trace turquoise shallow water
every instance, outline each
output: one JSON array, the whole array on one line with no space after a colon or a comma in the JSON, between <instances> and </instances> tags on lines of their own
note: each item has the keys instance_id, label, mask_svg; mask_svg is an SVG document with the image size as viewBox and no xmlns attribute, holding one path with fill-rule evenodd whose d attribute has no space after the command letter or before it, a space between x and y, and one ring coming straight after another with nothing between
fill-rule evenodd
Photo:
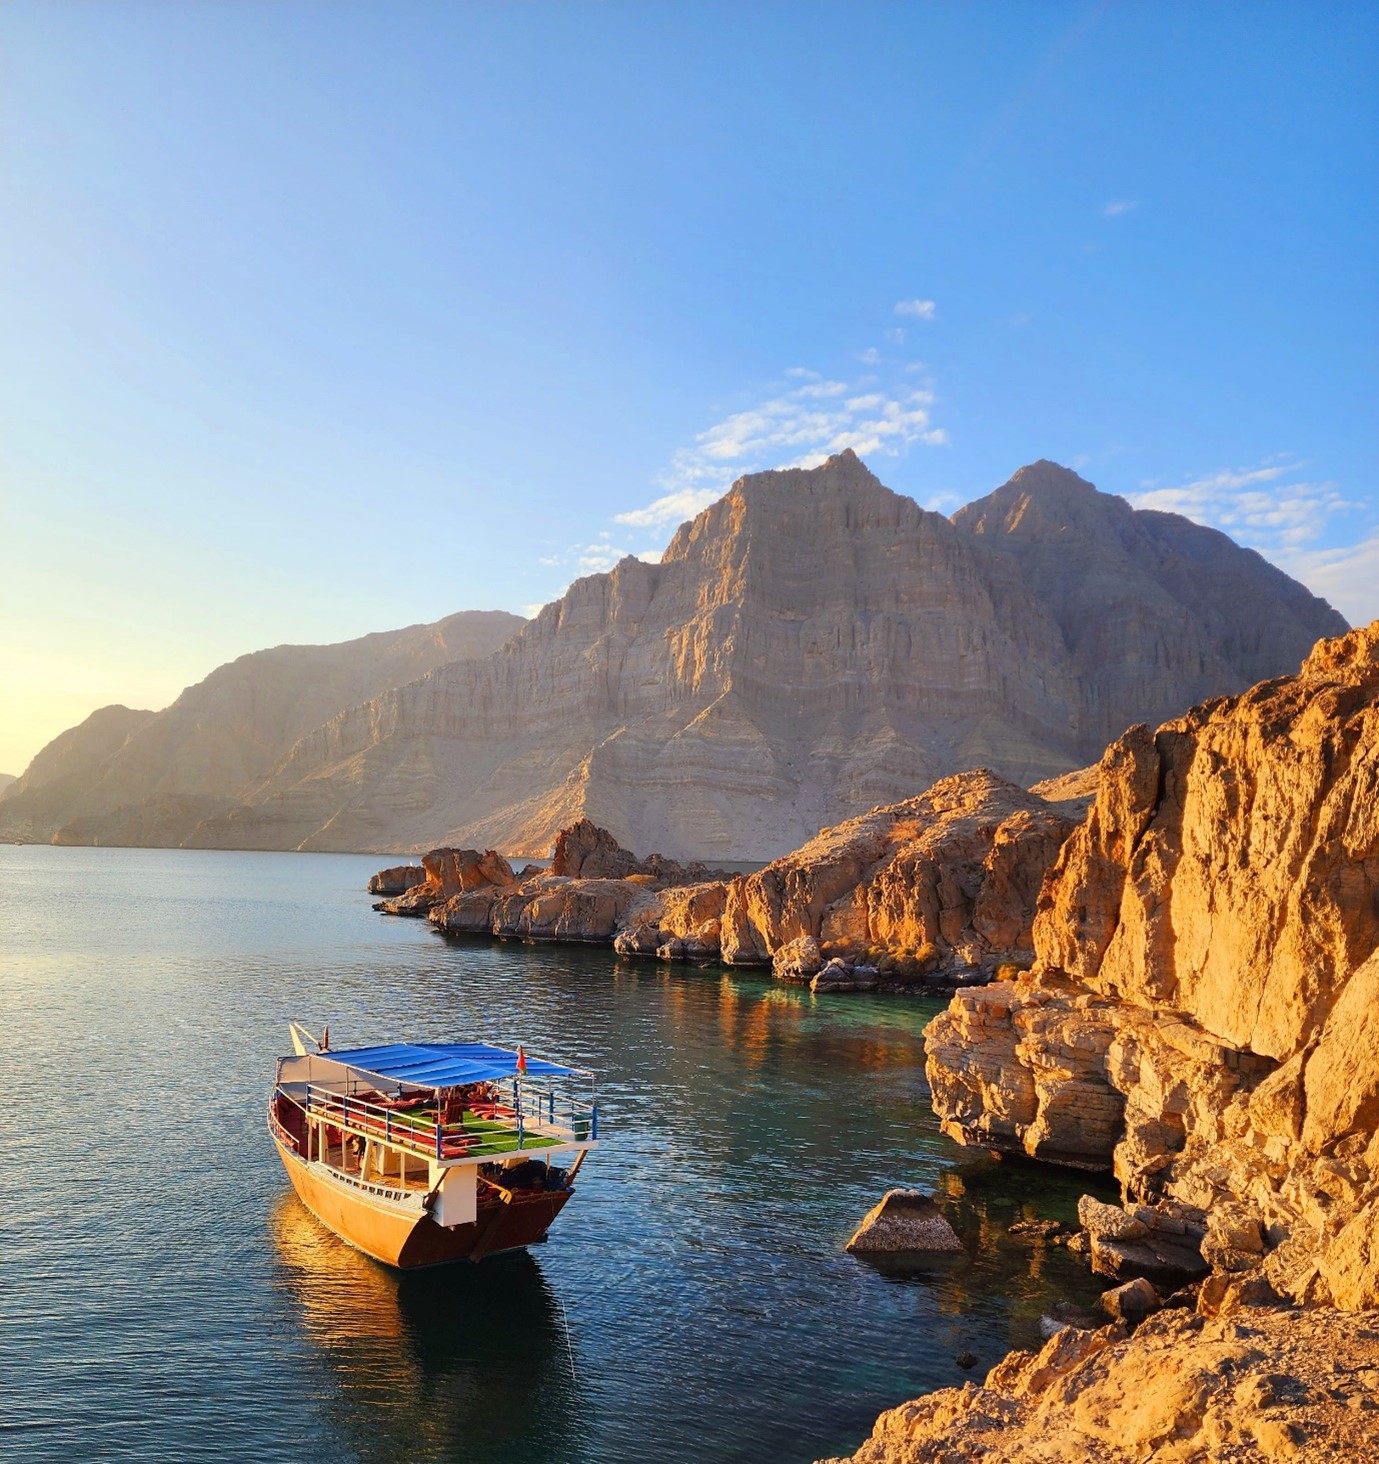
<instances>
[{"instance_id":1,"label":"turquoise shallow water","mask_svg":"<svg viewBox=\"0 0 1379 1464\"><path fill-rule=\"evenodd\" d=\"M0 1209L0 1451L6 1459L465 1461L807 1460L856 1447L881 1408L965 1377L953 1357L970 1348L987 1368L1008 1348L1036 1341L1038 1314L1060 1295L1086 1300L1100 1288L1065 1251L1010 1242L1004 1227L1026 1215L1071 1216L1084 1180L968 1155L940 1137L926 1103L920 1030L938 1004L859 996L821 997L723 973L619 961L610 951L443 941L425 923L378 917L362 889L375 857L0 847L0 996L5 1204ZM474 1266L401 1277L360 1256L321 1228L294 1200L262 1124L266 1090L290 1019L330 1023L335 1044L480 1036L586 1065L599 1073L601 1145L546 1245ZM860 1215L893 1183L936 1188L973 1255L923 1276L887 1277L841 1250Z\"/></svg>"}]
</instances>

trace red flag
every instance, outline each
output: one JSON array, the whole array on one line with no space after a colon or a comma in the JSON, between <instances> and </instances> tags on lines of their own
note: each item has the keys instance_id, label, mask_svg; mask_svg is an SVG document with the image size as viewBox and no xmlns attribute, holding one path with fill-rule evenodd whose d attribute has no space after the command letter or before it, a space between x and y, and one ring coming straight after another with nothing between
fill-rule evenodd
<instances>
[{"instance_id":1,"label":"red flag","mask_svg":"<svg viewBox=\"0 0 1379 1464\"><path fill-rule=\"evenodd\" d=\"M523 1047L519 1044L517 1051L517 1058L516 1071L520 1074L525 1074L527 1070L527 1061Z\"/></svg>"}]
</instances>

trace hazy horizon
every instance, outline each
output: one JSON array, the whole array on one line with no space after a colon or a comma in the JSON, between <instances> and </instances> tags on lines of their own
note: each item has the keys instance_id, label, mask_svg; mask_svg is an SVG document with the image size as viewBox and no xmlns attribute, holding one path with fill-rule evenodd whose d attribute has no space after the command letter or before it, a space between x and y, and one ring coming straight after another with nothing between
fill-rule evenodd
<instances>
[{"instance_id":1,"label":"hazy horizon","mask_svg":"<svg viewBox=\"0 0 1379 1464\"><path fill-rule=\"evenodd\" d=\"M887 485L947 514L1045 456L1141 506L1171 508L1255 548L1357 622L1379 615L1379 493L1375 479L1374 237L1379 17L1370 7L867 6L497 7L40 5L19 2L0 12L8 84L0 243L0 362L6 382L0 486L0 771L16 775L50 738L110 702L159 709L222 662L276 643L330 643L474 608L530 612L623 553L649 555L739 474L855 447Z\"/></svg>"}]
</instances>

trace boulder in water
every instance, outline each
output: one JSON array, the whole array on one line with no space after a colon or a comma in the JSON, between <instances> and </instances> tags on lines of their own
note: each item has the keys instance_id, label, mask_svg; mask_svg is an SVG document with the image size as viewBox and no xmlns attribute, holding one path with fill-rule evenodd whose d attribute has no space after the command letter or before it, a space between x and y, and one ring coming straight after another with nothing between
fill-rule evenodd
<instances>
[{"instance_id":1,"label":"boulder in water","mask_svg":"<svg viewBox=\"0 0 1379 1464\"><path fill-rule=\"evenodd\" d=\"M921 1190L897 1188L888 1191L882 1199L866 1216L846 1247L849 1252L857 1254L889 1254L913 1252L953 1253L964 1250L961 1241L932 1198Z\"/></svg>"}]
</instances>

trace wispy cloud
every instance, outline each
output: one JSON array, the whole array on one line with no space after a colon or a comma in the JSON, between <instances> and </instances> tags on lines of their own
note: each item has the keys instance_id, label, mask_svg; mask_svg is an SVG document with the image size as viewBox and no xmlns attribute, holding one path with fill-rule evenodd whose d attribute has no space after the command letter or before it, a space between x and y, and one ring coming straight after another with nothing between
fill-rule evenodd
<instances>
[{"instance_id":1,"label":"wispy cloud","mask_svg":"<svg viewBox=\"0 0 1379 1464\"><path fill-rule=\"evenodd\" d=\"M663 495L644 507L615 515L615 521L626 526L649 529L673 523L678 524L694 517L722 494L721 486L700 487L684 487Z\"/></svg>"},{"instance_id":2,"label":"wispy cloud","mask_svg":"<svg viewBox=\"0 0 1379 1464\"><path fill-rule=\"evenodd\" d=\"M1298 550L1281 554L1276 558L1281 567L1331 603L1354 625L1366 625L1379 618L1379 533L1375 533L1357 544L1339 548Z\"/></svg>"},{"instance_id":3,"label":"wispy cloud","mask_svg":"<svg viewBox=\"0 0 1379 1464\"><path fill-rule=\"evenodd\" d=\"M661 551L637 547L614 541L609 533L600 533L595 542L571 544L561 551L540 557L538 562L542 567L572 570L581 575L606 572L626 558L637 558L650 563L659 562Z\"/></svg>"},{"instance_id":4,"label":"wispy cloud","mask_svg":"<svg viewBox=\"0 0 1379 1464\"><path fill-rule=\"evenodd\" d=\"M1363 526L1361 542L1339 547L1318 542L1345 532L1342 520L1365 506L1346 497L1334 482L1315 480L1305 475L1306 463L1286 454L1249 467L1220 469L1179 485L1142 484L1142 492L1126 495L1135 507L1172 511L1217 528L1251 548L1331 602L1354 624L1364 624L1379 616L1379 529Z\"/></svg>"},{"instance_id":5,"label":"wispy cloud","mask_svg":"<svg viewBox=\"0 0 1379 1464\"><path fill-rule=\"evenodd\" d=\"M796 369L787 374L793 382L752 407L735 412L696 435L693 445L679 451L656 485L664 491L647 505L615 515L616 524L649 531L685 521L716 500L738 476L765 468L812 466L849 447L862 456L897 456L915 444L941 445L947 434L932 421L933 390L905 378L905 369L891 367L894 378L887 384L871 374L849 383Z\"/></svg>"},{"instance_id":6,"label":"wispy cloud","mask_svg":"<svg viewBox=\"0 0 1379 1464\"><path fill-rule=\"evenodd\" d=\"M896 315L911 317L923 320L934 320L936 312L936 301L929 299L916 298L897 302L893 308Z\"/></svg>"},{"instance_id":7,"label":"wispy cloud","mask_svg":"<svg viewBox=\"0 0 1379 1464\"><path fill-rule=\"evenodd\" d=\"M1140 200L1113 200L1104 205L1101 211L1104 217L1111 218L1120 216L1137 209L1140 205Z\"/></svg>"},{"instance_id":8,"label":"wispy cloud","mask_svg":"<svg viewBox=\"0 0 1379 1464\"><path fill-rule=\"evenodd\" d=\"M1294 459L1282 458L1246 468L1221 469L1183 484L1168 487L1146 482L1138 494L1127 495L1136 507L1176 512L1218 528L1269 554L1311 543L1322 535L1332 515L1354 507L1333 483L1310 481L1300 477L1305 465Z\"/></svg>"}]
</instances>

